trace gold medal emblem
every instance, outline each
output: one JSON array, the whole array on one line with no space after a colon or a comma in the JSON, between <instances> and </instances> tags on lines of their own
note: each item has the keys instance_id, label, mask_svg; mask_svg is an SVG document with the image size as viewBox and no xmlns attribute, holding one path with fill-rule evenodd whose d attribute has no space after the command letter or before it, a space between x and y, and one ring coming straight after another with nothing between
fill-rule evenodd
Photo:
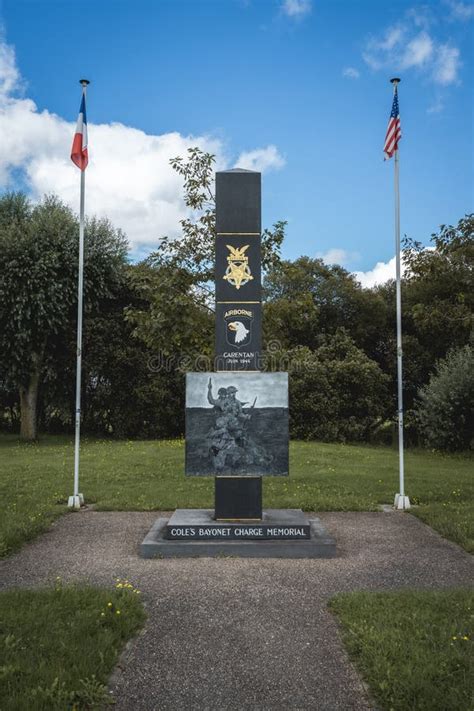
<instances>
[{"instance_id":1,"label":"gold medal emblem","mask_svg":"<svg viewBox=\"0 0 474 711\"><path fill-rule=\"evenodd\" d=\"M241 248L226 245L230 252L227 258L228 265L223 279L226 280L238 290L241 287L253 279L248 263L249 259L245 254L246 251L250 245L246 245Z\"/></svg>"}]
</instances>

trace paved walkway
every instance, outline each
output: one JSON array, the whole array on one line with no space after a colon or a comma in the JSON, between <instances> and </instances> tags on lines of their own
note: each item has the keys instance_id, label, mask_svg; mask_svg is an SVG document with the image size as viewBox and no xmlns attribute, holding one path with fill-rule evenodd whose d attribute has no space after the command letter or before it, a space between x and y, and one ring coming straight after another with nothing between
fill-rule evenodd
<instances>
[{"instance_id":1,"label":"paved walkway","mask_svg":"<svg viewBox=\"0 0 474 711\"><path fill-rule=\"evenodd\" d=\"M471 557L454 544L448 542L411 515L399 513L332 513L318 514L338 545L338 558L327 560L196 559L142 560L137 556L137 546L155 519L157 514L84 511L58 519L51 531L0 564L0 588L42 585L59 575L66 581L80 580L111 587L118 576L128 578L142 590L149 617L144 632L130 645L112 682L117 711L364 711L374 708L345 653L336 623L325 607L327 599L337 592L362 589L381 590L409 587L438 589L472 584L474 570Z\"/></svg>"}]
</instances>

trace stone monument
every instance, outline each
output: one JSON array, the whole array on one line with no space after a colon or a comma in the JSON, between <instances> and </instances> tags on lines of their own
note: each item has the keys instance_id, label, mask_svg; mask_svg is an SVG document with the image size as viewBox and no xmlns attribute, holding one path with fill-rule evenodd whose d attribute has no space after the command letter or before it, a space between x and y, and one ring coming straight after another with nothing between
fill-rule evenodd
<instances>
[{"instance_id":1,"label":"stone monument","mask_svg":"<svg viewBox=\"0 0 474 711\"><path fill-rule=\"evenodd\" d=\"M331 557L335 555L335 540L328 536L318 519L307 519L301 510L262 510L262 478L266 476L289 476L288 395L288 374L281 372L262 372L261 332L261 174L256 172L236 169L216 173L216 247L215 251L216 321L215 371L211 373L188 373L186 377L186 476L213 476L215 480L215 510L177 510L169 519L159 518L141 544L140 551L143 557L234 555L250 557Z\"/></svg>"}]
</instances>

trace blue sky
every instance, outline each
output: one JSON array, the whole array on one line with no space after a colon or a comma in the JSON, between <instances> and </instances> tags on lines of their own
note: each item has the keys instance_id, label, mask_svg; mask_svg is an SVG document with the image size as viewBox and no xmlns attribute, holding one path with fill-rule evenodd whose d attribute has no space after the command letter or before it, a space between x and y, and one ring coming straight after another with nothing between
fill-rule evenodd
<instances>
[{"instance_id":1,"label":"blue sky","mask_svg":"<svg viewBox=\"0 0 474 711\"><path fill-rule=\"evenodd\" d=\"M0 6L0 142L5 143L0 160L0 190L24 186L36 199L45 191L57 192L74 207L77 203L77 171L67 158L80 99L78 78L91 78L88 103L91 164L88 170L88 208L107 215L127 232L136 256L148 253L163 233L178 233L180 218L184 215L179 182L169 171L168 159L196 143L216 152L221 169L238 164L263 170L263 217L265 227L281 218L289 221L284 256L323 255L355 271L370 272L380 262L379 275L388 274L393 253L393 164L383 162L382 147L392 98L389 78L397 73L402 79L399 92L403 139L401 143L401 231L425 243L441 223L454 223L473 207L473 4L459 0L445 0L422 5L406 1L354 0L159 0L74 2L63 0L3 0Z\"/></svg>"}]
</instances>

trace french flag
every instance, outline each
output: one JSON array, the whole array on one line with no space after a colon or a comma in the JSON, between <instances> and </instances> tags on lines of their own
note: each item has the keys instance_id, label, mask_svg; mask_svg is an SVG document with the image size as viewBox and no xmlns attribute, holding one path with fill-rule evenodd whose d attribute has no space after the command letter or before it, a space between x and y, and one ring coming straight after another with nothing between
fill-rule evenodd
<instances>
[{"instance_id":1,"label":"french flag","mask_svg":"<svg viewBox=\"0 0 474 711\"><path fill-rule=\"evenodd\" d=\"M71 159L80 170L84 171L88 164L88 148L87 125L85 95L83 94L78 117L75 135L74 136L71 152Z\"/></svg>"}]
</instances>

